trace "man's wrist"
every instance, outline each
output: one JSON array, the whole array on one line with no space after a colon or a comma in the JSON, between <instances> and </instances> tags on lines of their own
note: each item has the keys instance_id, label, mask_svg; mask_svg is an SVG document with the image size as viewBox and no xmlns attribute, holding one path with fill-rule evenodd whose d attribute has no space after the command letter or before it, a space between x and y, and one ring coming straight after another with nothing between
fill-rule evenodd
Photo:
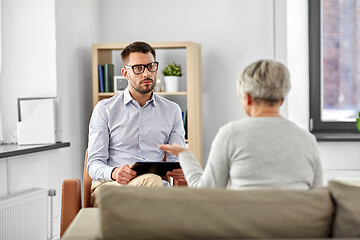
<instances>
[{"instance_id":1,"label":"man's wrist","mask_svg":"<svg viewBox=\"0 0 360 240\"><path fill-rule=\"evenodd\" d=\"M113 173L116 168L115 166L111 172L111 175L110 176L113 181L115 181L117 180L113 178Z\"/></svg>"}]
</instances>

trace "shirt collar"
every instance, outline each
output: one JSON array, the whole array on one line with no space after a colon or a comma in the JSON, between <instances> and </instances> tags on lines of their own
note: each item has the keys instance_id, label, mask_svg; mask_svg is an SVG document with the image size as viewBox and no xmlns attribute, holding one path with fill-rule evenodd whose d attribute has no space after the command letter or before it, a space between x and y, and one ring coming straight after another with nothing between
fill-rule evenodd
<instances>
[{"instance_id":1,"label":"shirt collar","mask_svg":"<svg viewBox=\"0 0 360 240\"><path fill-rule=\"evenodd\" d=\"M154 104L152 105L156 106L155 95L154 91L153 90L152 95L149 101L148 100L149 104Z\"/></svg>"},{"instance_id":2,"label":"shirt collar","mask_svg":"<svg viewBox=\"0 0 360 240\"><path fill-rule=\"evenodd\" d=\"M127 87L124 91L124 105L126 105L134 99L131 97L131 96L128 88Z\"/></svg>"},{"instance_id":3,"label":"shirt collar","mask_svg":"<svg viewBox=\"0 0 360 240\"><path fill-rule=\"evenodd\" d=\"M124 91L124 105L127 105L129 102L134 101L135 101L130 94L129 90L127 87ZM155 98L156 94L153 92L151 97L149 101L148 99L148 104L146 105L153 104L155 106L156 106L156 102Z\"/></svg>"}]
</instances>

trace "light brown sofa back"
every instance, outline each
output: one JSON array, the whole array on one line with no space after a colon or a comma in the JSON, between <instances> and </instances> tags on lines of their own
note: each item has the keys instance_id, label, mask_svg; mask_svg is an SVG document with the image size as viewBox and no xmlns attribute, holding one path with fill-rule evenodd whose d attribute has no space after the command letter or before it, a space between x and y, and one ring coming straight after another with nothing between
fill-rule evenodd
<instances>
[{"instance_id":1,"label":"light brown sofa back","mask_svg":"<svg viewBox=\"0 0 360 240\"><path fill-rule=\"evenodd\" d=\"M334 213L334 208L329 191L325 188L307 191L295 190L260 190L234 191L218 189L159 188L143 188L104 186L99 190L101 191L99 200L101 229L104 239L186 239L247 238L321 238L330 237L331 231L332 217Z\"/></svg>"},{"instance_id":2,"label":"light brown sofa back","mask_svg":"<svg viewBox=\"0 0 360 240\"><path fill-rule=\"evenodd\" d=\"M345 182L337 181L333 181L329 183L329 188L335 204L336 209L334 219L332 234L333 238L360 238L360 181Z\"/></svg>"}]
</instances>

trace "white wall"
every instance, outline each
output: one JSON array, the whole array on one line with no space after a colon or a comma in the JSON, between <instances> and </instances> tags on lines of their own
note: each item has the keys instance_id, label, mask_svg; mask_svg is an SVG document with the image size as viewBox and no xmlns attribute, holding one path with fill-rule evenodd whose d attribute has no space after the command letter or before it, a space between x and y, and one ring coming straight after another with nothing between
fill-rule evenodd
<instances>
[{"instance_id":1,"label":"white wall","mask_svg":"<svg viewBox=\"0 0 360 240\"><path fill-rule=\"evenodd\" d=\"M62 111L63 139L68 140L71 145L70 149L64 151L59 160L52 166L51 171L55 173L52 177L52 185L56 186L58 190L58 196L55 203L56 209L54 209L54 232L59 235L60 217L61 193L60 195L62 181L67 178L77 178L82 179L85 148L87 148L87 143L88 123L92 108L92 91L91 84L92 80L91 55L91 44L97 41L98 32L97 25L98 14L97 13L97 7L98 1L90 0L79 0L75 1L67 0L56 1L55 8L56 12L56 39L57 45L56 49L57 63L57 94L61 97L62 103Z\"/></svg>"},{"instance_id":2,"label":"white wall","mask_svg":"<svg viewBox=\"0 0 360 240\"><path fill-rule=\"evenodd\" d=\"M30 2L26 2L18 0L13 1L9 0L2 0L2 10L1 14L2 22L2 74L0 84L0 102L2 103L4 138L5 142L16 142L17 103L17 98L22 97L31 97L56 96L56 75L55 10L54 1L39 0ZM45 186L47 181L47 171L43 171L47 167L38 166L38 161L42 161L44 154L40 154L35 158L28 157L19 165L16 157L13 161L7 161L7 176L8 180L0 183L7 186L8 193L17 192L26 189L30 186L37 186L39 182L38 178L45 179ZM36 9L46 9L46 11L40 11ZM8 159L2 159L3 164Z\"/></svg>"},{"instance_id":3,"label":"white wall","mask_svg":"<svg viewBox=\"0 0 360 240\"><path fill-rule=\"evenodd\" d=\"M1 36L2 32L2 23L1 23L2 21L0 16L0 81L1 83L2 69L2 34ZM1 108L1 100L0 102L0 144L3 140L2 125ZM2 4L1 0L0 1L0 14L2 10ZM1 196L1 192L0 194Z\"/></svg>"},{"instance_id":4,"label":"white wall","mask_svg":"<svg viewBox=\"0 0 360 240\"><path fill-rule=\"evenodd\" d=\"M97 42L98 32L97 24L98 20L97 7L98 1L90 0L81 0L77 1L65 0L60 1L56 1L56 24L57 38L57 81L58 95L62 98L63 124L64 132L63 139L70 139L72 148L70 154L67 160L68 165L74 164L72 160L76 159L76 167L82 166L78 169L72 169L73 174L81 174L84 159L84 155L87 144L88 124L92 108L92 59L91 44Z\"/></svg>"},{"instance_id":5,"label":"white wall","mask_svg":"<svg viewBox=\"0 0 360 240\"><path fill-rule=\"evenodd\" d=\"M4 142L15 142L16 138L13 135L16 130L17 114L17 97L52 96L56 95L56 55L55 51L56 47L55 36L55 12L54 1L35 0L37 1L2 0L2 38L3 52L2 79L0 83L2 110L7 116L3 118ZM35 9L46 9L46 11L39 11Z\"/></svg>"},{"instance_id":6,"label":"white wall","mask_svg":"<svg viewBox=\"0 0 360 240\"><path fill-rule=\"evenodd\" d=\"M13 193L34 187L40 187L56 189L57 195L54 199L54 236L59 236L61 195L61 185L63 180L67 178L82 178L84 153L87 143L87 127L91 109L91 44L97 41L97 1L80 0L75 1L34 0L30 1L14 0L2 0L2 38L3 60L2 77L0 81L0 99L3 116L4 136L6 142L16 142L17 103L17 98L26 97L60 96L62 101L62 115L63 141L70 141L71 147L67 148L7 158L0 159L0 195Z\"/></svg>"}]
</instances>

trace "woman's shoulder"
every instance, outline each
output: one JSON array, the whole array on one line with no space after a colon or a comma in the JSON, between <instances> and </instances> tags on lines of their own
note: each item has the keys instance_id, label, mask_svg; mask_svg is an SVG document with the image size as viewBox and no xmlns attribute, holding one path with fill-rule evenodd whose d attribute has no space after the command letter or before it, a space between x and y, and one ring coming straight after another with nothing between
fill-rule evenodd
<instances>
[{"instance_id":1,"label":"woman's shoulder","mask_svg":"<svg viewBox=\"0 0 360 240\"><path fill-rule=\"evenodd\" d=\"M227 129L228 128L230 129L235 128L235 129L239 128L239 129L243 128L247 128L251 126L258 126L260 122L256 119L251 117L245 117L240 119L231 121L222 126Z\"/></svg>"},{"instance_id":2,"label":"woman's shoulder","mask_svg":"<svg viewBox=\"0 0 360 240\"><path fill-rule=\"evenodd\" d=\"M308 139L310 141L315 144L317 143L316 137L308 130L301 127L297 124L296 123L289 120L288 119L289 124L291 124L293 129L299 134L297 135L302 135L303 137Z\"/></svg>"},{"instance_id":3,"label":"woman's shoulder","mask_svg":"<svg viewBox=\"0 0 360 240\"><path fill-rule=\"evenodd\" d=\"M233 132L231 133L242 131L252 131L250 132L258 131L262 131L269 128L269 127L275 131L284 132L286 135L290 132L294 132L300 135L303 135L309 138L313 138L313 135L308 131L302 128L295 123L285 118L265 117L258 118L250 117L246 117L238 120L231 121L227 123L221 127L221 131L228 132Z\"/></svg>"},{"instance_id":4,"label":"woman's shoulder","mask_svg":"<svg viewBox=\"0 0 360 240\"><path fill-rule=\"evenodd\" d=\"M309 130L305 129L296 123L292 121L285 118L281 118L281 120L277 125L278 130L282 132L285 135L289 137L293 137L295 139L310 143L316 145L316 141L317 142L315 137Z\"/></svg>"},{"instance_id":5,"label":"woman's shoulder","mask_svg":"<svg viewBox=\"0 0 360 240\"><path fill-rule=\"evenodd\" d=\"M243 119L235 120L231 121L223 125L220 129L220 131L233 133L236 131L240 131L243 129L245 130L249 128L249 126L253 124L253 123L250 118L241 118Z\"/></svg>"}]
</instances>

